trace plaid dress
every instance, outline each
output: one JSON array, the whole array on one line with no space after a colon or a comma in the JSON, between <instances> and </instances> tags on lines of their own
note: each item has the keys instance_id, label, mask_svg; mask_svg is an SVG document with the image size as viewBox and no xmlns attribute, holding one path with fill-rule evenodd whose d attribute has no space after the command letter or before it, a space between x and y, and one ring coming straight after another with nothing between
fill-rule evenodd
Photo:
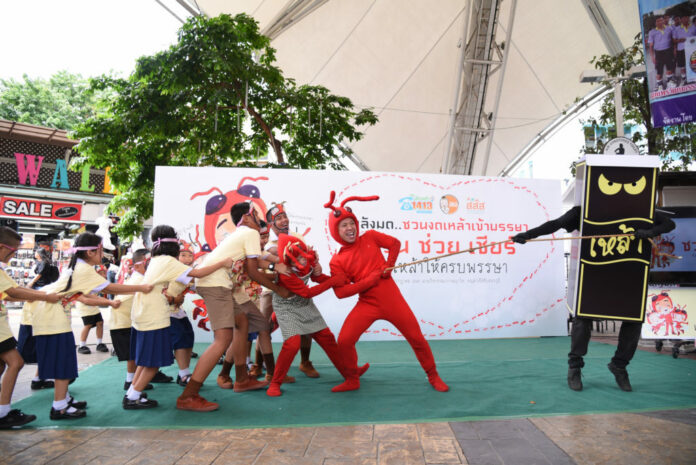
<instances>
[{"instance_id":1,"label":"plaid dress","mask_svg":"<svg viewBox=\"0 0 696 465\"><path fill-rule=\"evenodd\" d=\"M277 294L273 293L272 300L273 306L281 331L284 341L295 335L305 335L317 332L327 327L327 325L314 303L312 299L307 299L295 294L285 300ZM306 283L310 280L310 274L300 278Z\"/></svg>"}]
</instances>

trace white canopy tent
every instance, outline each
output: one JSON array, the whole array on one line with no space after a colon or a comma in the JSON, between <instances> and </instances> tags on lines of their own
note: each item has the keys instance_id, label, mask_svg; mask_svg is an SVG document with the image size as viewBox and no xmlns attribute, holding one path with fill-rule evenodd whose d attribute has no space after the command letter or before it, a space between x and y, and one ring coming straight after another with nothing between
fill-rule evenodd
<instances>
[{"instance_id":1,"label":"white canopy tent","mask_svg":"<svg viewBox=\"0 0 696 465\"><path fill-rule=\"evenodd\" d=\"M176 0L180 5L209 16L245 12L257 19L277 50L278 64L285 74L301 83L319 84L348 97L358 106L371 107L379 114L379 123L367 129L364 139L352 147L366 169L383 171L440 172L481 175L505 174L567 117L562 114L582 98L600 93L578 80L582 71L591 67L589 61L600 54L615 53L631 44L640 29L637 0L277 0ZM468 53L460 54L460 45L466 43ZM576 146L567 149L577 153Z\"/></svg>"}]
</instances>

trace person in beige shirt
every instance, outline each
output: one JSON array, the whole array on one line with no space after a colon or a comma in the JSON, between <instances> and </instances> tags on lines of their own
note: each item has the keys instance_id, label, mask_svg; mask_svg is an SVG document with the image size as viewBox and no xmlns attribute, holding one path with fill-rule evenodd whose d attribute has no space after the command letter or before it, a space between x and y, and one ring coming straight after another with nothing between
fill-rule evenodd
<instances>
[{"instance_id":1,"label":"person in beige shirt","mask_svg":"<svg viewBox=\"0 0 696 465\"><path fill-rule=\"evenodd\" d=\"M197 292L205 301L209 319L214 335L214 341L200 357L192 375L184 391L177 400L177 409L206 412L218 409L220 404L209 402L198 394L203 383L232 342L236 375L235 391L264 388L267 384L248 377L246 359L249 322L243 310L235 303L234 294L235 290L228 270L219 270L206 278L197 280L196 285ZM274 269L272 264L259 259L261 254L259 229L261 225L252 203L242 202L232 206L229 214L238 228L223 240L215 249L204 258L203 266L225 257L232 259L233 263L245 258L244 266L250 279L276 292L289 296L289 291L270 280L259 268ZM289 273L286 266L276 268L278 272Z\"/></svg>"}]
</instances>

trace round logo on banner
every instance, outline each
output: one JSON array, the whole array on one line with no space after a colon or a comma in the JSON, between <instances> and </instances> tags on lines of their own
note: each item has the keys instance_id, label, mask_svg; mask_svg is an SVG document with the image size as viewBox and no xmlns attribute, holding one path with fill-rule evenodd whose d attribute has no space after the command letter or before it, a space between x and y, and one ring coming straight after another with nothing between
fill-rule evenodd
<instances>
[{"instance_id":1,"label":"round logo on banner","mask_svg":"<svg viewBox=\"0 0 696 465\"><path fill-rule=\"evenodd\" d=\"M459 203L456 197L452 195L448 194L441 197L440 202L440 207L442 212L446 214L451 214L457 211Z\"/></svg>"},{"instance_id":2,"label":"round logo on banner","mask_svg":"<svg viewBox=\"0 0 696 465\"><path fill-rule=\"evenodd\" d=\"M607 142L607 144L605 145L603 153L611 155L638 155L639 151L638 146L631 140L627 138L623 137L617 137Z\"/></svg>"}]
</instances>

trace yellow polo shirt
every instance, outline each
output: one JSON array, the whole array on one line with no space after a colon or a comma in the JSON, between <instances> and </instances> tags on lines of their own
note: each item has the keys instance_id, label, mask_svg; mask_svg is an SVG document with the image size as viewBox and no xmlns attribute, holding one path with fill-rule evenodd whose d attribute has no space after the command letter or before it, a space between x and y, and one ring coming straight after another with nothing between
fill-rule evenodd
<instances>
[{"instance_id":1,"label":"yellow polo shirt","mask_svg":"<svg viewBox=\"0 0 696 465\"><path fill-rule=\"evenodd\" d=\"M260 239L260 235L258 230L242 226L236 229L235 232L229 235L211 252L205 256L201 266L209 266L230 257L236 261L248 257L252 258L261 256ZM221 287L232 288L233 284L231 280L229 269L225 268L221 268L205 277L196 279L196 287Z\"/></svg>"},{"instance_id":2,"label":"yellow polo shirt","mask_svg":"<svg viewBox=\"0 0 696 465\"><path fill-rule=\"evenodd\" d=\"M134 298L134 294L125 294L117 296L117 298L122 304L117 308L112 308L109 323L110 330L125 329L131 327L131 314ZM127 285L138 285L142 282L144 275L134 271L133 274L123 283Z\"/></svg>"},{"instance_id":3,"label":"yellow polo shirt","mask_svg":"<svg viewBox=\"0 0 696 465\"><path fill-rule=\"evenodd\" d=\"M0 303L0 343L14 336L13 335L9 326L7 310L4 303ZM0 269L0 298L4 299L7 298L6 290L18 286L10 276L2 269Z\"/></svg>"},{"instance_id":4,"label":"yellow polo shirt","mask_svg":"<svg viewBox=\"0 0 696 465\"><path fill-rule=\"evenodd\" d=\"M70 306L63 307L61 303L50 303L42 301L26 302L25 309L31 316L31 321L34 336L58 334L72 331ZM96 272L93 267L82 260L78 259L72 274L72 281L71 286L67 291L63 291L67 284L70 276L68 273L63 273L58 280L41 288L39 292L50 293L57 293L61 296L68 298L79 292L89 295L93 291L99 292L110 283Z\"/></svg>"},{"instance_id":5,"label":"yellow polo shirt","mask_svg":"<svg viewBox=\"0 0 696 465\"><path fill-rule=\"evenodd\" d=\"M78 301L75 305L75 307L79 317L85 317L98 314L100 313L99 306L94 306L88 305Z\"/></svg>"},{"instance_id":6,"label":"yellow polo shirt","mask_svg":"<svg viewBox=\"0 0 696 465\"><path fill-rule=\"evenodd\" d=\"M164 288L172 281L177 281L183 284L188 284L192 278L188 277L188 273L192 268L167 255L159 255L151 259L141 284L151 284L155 287L149 294L136 293L133 300L132 313L132 326L139 331L150 331L170 327L170 312L168 303L163 293Z\"/></svg>"}]
</instances>

